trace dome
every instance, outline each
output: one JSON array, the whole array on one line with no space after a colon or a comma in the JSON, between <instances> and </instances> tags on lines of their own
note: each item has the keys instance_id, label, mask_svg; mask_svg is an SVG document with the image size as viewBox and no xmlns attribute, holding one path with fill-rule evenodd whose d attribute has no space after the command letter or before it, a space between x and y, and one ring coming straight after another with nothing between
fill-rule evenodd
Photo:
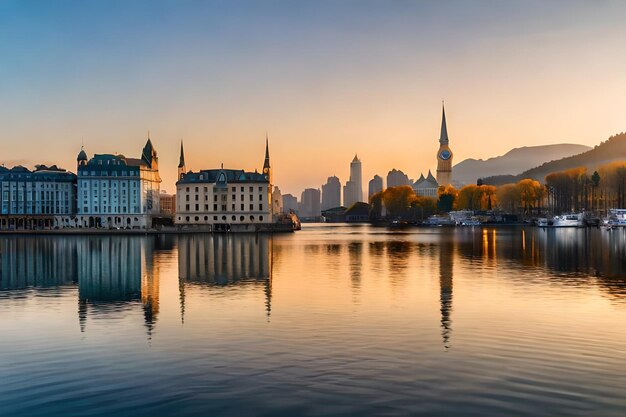
<instances>
[{"instance_id":1,"label":"dome","mask_svg":"<svg viewBox=\"0 0 626 417\"><path fill-rule=\"evenodd\" d=\"M77 161L86 161L88 160L86 152L85 152L82 148L77 157Z\"/></svg>"}]
</instances>

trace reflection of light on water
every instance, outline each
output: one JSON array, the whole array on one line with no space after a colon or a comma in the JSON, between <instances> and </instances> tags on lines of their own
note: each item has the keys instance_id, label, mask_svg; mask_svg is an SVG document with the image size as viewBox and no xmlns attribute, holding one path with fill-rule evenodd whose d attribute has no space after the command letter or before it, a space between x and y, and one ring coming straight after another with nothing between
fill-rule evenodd
<instances>
[{"instance_id":1,"label":"reflection of light on water","mask_svg":"<svg viewBox=\"0 0 626 417\"><path fill-rule=\"evenodd\" d=\"M521 230L522 238L522 249L525 253L526 251L526 238L525 229L523 229Z\"/></svg>"}]
</instances>

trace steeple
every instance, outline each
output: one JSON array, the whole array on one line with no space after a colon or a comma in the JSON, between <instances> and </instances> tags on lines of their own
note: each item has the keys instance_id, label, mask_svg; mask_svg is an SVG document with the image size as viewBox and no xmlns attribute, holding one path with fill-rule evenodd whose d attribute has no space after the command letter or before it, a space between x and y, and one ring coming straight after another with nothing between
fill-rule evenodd
<instances>
[{"instance_id":1,"label":"steeple","mask_svg":"<svg viewBox=\"0 0 626 417\"><path fill-rule=\"evenodd\" d=\"M178 168L184 168L185 166L185 162L184 153L183 142L181 138L180 151L180 156Z\"/></svg>"},{"instance_id":2,"label":"steeple","mask_svg":"<svg viewBox=\"0 0 626 417\"><path fill-rule=\"evenodd\" d=\"M359 162L361 161L359 160L357 155L355 152L355 156L353 160L352 159L352 163Z\"/></svg>"},{"instance_id":3,"label":"steeple","mask_svg":"<svg viewBox=\"0 0 626 417\"><path fill-rule=\"evenodd\" d=\"M180 158L178 168L178 180L181 180L185 173L186 173L186 169L184 155L183 142L181 138L180 153Z\"/></svg>"},{"instance_id":4,"label":"steeple","mask_svg":"<svg viewBox=\"0 0 626 417\"><path fill-rule=\"evenodd\" d=\"M449 141L448 137L446 121L445 113L445 109L443 101L442 102L442 123L441 128L440 139L439 141L441 145L447 145Z\"/></svg>"},{"instance_id":5,"label":"steeple","mask_svg":"<svg viewBox=\"0 0 626 417\"><path fill-rule=\"evenodd\" d=\"M268 136L266 132L266 143L265 158L263 168L264 172L267 168L269 171L270 167L270 162L269 149Z\"/></svg>"}]
</instances>

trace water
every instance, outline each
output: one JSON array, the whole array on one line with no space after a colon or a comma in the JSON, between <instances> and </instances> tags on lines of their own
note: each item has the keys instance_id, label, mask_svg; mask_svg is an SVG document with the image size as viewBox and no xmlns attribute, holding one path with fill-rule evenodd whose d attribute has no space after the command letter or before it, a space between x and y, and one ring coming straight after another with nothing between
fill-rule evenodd
<instances>
[{"instance_id":1,"label":"water","mask_svg":"<svg viewBox=\"0 0 626 417\"><path fill-rule=\"evenodd\" d=\"M297 234L273 236L174 235L158 237L96 236L0 237L0 416L180 416L195 415L258 416L419 415L533 415L623 416L626 410L626 232L582 229L428 229L397 233L365 226L307 226Z\"/></svg>"}]
</instances>

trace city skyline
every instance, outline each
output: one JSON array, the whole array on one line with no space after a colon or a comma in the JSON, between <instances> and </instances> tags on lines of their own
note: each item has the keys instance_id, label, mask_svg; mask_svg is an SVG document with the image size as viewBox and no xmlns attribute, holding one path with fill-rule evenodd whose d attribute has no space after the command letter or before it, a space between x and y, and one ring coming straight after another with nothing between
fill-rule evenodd
<instances>
[{"instance_id":1,"label":"city skyline","mask_svg":"<svg viewBox=\"0 0 626 417\"><path fill-rule=\"evenodd\" d=\"M468 158L489 158L521 146L560 143L595 144L625 129L620 99L626 92L626 59L617 53L626 39L626 31L621 22L626 6L620 2L551 4L540 2L495 3L491 2L408 3L344 2L275 2L183 3L113 2L85 4L77 2L6 2L0 4L0 25L7 42L0 45L0 50L9 65L0 67L0 139L5 145L2 164L55 164L71 171L82 142L89 153L129 153L145 141L148 129L162 156L160 163L164 190L173 192L181 138L196 153L186 156L189 169L224 165L261 170L259 158L267 130L273 152L275 182L286 193L298 195L304 188L319 187L329 175L337 175L344 184L350 175L344 161L356 153L363 161L363 179L396 168L416 179L422 172L435 171L441 100L445 98L449 133L454 142L455 163Z\"/></svg>"}]
</instances>

